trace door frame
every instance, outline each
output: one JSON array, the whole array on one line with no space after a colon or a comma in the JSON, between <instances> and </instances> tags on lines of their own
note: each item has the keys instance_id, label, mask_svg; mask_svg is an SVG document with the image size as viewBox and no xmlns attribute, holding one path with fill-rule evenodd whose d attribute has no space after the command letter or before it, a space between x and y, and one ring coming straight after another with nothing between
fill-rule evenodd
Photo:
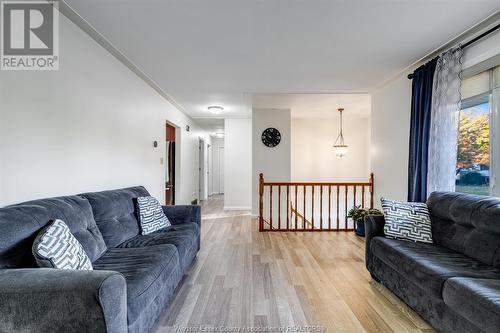
<instances>
[{"instance_id":1,"label":"door frame","mask_svg":"<svg viewBox=\"0 0 500 333\"><path fill-rule=\"evenodd\" d=\"M180 127L169 121L166 119L164 128L165 130L165 142L168 138L166 126L172 127L174 129L175 137L173 141L174 143L174 149L172 175L173 180L172 185L172 205L175 205L176 202L177 190L180 186L179 167L180 169ZM167 186L166 177L166 172L169 161L168 160L166 151L164 151L164 174L165 176L164 181L165 193L165 197L163 201L166 203L166 184Z\"/></svg>"},{"instance_id":2,"label":"door frame","mask_svg":"<svg viewBox=\"0 0 500 333\"><path fill-rule=\"evenodd\" d=\"M225 174L224 165L224 159L225 157L221 159L221 152L222 150L223 154L225 153L224 146L218 148L218 159L219 171L218 169L219 177L219 187L218 192L219 194L223 194L225 189L224 188L224 172Z\"/></svg>"},{"instance_id":3,"label":"door frame","mask_svg":"<svg viewBox=\"0 0 500 333\"><path fill-rule=\"evenodd\" d=\"M212 194L213 190L213 184L212 173L213 169L212 160L212 145L208 143L207 148L207 152L206 156L207 158L206 162L207 170L206 168L207 190L207 199Z\"/></svg>"}]
</instances>

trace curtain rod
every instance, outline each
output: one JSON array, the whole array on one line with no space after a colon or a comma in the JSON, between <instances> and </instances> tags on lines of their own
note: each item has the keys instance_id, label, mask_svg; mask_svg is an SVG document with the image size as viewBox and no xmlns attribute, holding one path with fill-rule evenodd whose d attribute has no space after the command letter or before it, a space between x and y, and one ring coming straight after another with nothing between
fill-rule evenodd
<instances>
[{"instance_id":1,"label":"curtain rod","mask_svg":"<svg viewBox=\"0 0 500 333\"><path fill-rule=\"evenodd\" d=\"M461 46L462 49L464 49L481 39L490 34L494 32L500 28L500 24L497 25L479 35L472 39L462 45ZM413 74L412 73L407 76L410 81L413 77Z\"/></svg>"}]
</instances>

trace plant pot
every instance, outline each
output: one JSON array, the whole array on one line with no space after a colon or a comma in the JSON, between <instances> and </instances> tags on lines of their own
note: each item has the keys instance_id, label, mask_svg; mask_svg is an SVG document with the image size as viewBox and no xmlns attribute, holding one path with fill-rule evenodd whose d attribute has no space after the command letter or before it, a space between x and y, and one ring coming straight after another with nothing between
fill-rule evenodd
<instances>
[{"instance_id":1,"label":"plant pot","mask_svg":"<svg viewBox=\"0 0 500 333\"><path fill-rule=\"evenodd\" d=\"M357 220L356 221L356 227L355 231L356 235L363 237L365 236L365 232L364 219L359 219Z\"/></svg>"}]
</instances>

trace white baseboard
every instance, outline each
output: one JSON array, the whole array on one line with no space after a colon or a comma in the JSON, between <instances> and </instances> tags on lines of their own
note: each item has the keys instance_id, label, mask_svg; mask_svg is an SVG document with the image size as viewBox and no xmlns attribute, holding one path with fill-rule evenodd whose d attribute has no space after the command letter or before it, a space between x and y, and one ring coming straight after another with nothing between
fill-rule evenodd
<instances>
[{"instance_id":1,"label":"white baseboard","mask_svg":"<svg viewBox=\"0 0 500 333\"><path fill-rule=\"evenodd\" d=\"M233 211L247 210L251 210L251 207L249 206L243 206L237 207L239 206L230 206L228 207L224 207L224 210Z\"/></svg>"}]
</instances>

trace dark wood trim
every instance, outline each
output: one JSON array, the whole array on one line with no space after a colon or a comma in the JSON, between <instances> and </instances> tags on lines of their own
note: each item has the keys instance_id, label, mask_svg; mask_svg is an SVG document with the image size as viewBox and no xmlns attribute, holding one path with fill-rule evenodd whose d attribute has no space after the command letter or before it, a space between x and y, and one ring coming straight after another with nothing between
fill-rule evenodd
<instances>
[{"instance_id":1,"label":"dark wood trim","mask_svg":"<svg viewBox=\"0 0 500 333\"><path fill-rule=\"evenodd\" d=\"M369 195L370 208L374 207L374 176L371 172L368 182L266 182L262 173L259 176L259 231L354 231L356 226L353 222L351 228L347 215L349 203L357 205L359 196L358 187L361 187L361 206L365 207L366 194ZM323 187L328 186L328 228L323 223L324 204ZM273 187L277 187L278 193L277 202L278 218L277 226L273 226ZM264 196L266 187L269 187L269 221L264 220ZM282 207L282 187L286 187L286 225L281 223ZM307 189L311 186L311 217L310 221L306 219L307 205ZM319 227L314 225L316 216L315 207L317 192L319 192ZM340 225L340 216L341 194L343 194L343 208L345 224L342 229ZM298 210L298 187L302 187L302 201L303 201L302 214ZM336 209L332 212L332 186L336 191ZM335 212L336 223L332 226L332 217ZM302 219L302 225L299 229L298 220ZM289 198L292 193L296 194L294 198ZM349 198L350 192L350 187L352 187L352 194ZM294 191L290 192L290 187L294 187ZM315 191L315 187L319 187L319 191ZM290 225L290 220L296 222ZM264 224L270 225L265 229ZM295 203L295 208L294 205L292 199Z\"/></svg>"}]
</instances>

